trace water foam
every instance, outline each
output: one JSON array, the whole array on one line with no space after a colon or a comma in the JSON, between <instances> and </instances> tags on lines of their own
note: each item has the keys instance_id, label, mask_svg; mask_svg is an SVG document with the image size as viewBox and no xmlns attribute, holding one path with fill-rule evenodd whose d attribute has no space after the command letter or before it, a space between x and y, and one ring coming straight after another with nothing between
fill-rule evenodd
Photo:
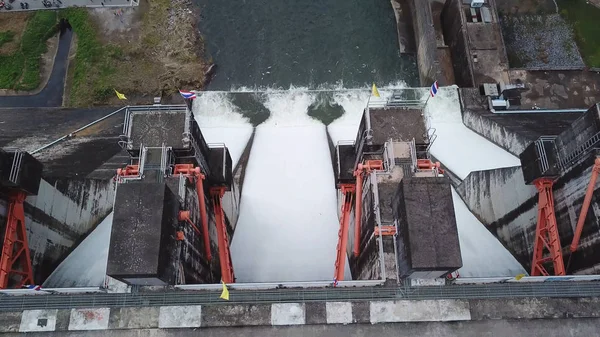
<instances>
[{"instance_id":1,"label":"water foam","mask_svg":"<svg viewBox=\"0 0 600 337\"><path fill-rule=\"evenodd\" d=\"M204 92L194 100L192 109L195 117L207 142L224 144L228 147L234 168L244 150L253 131L253 128L248 119L241 115L237 107L232 103L228 94L221 92Z\"/></svg>"},{"instance_id":2,"label":"water foam","mask_svg":"<svg viewBox=\"0 0 600 337\"><path fill-rule=\"evenodd\" d=\"M440 88L439 94L429 100L425 110L425 114L431 127L435 129L437 137L430 150L431 154L463 180L470 172L475 171L514 166L520 166L519 159L466 127L463 123L457 88L453 87Z\"/></svg>"},{"instance_id":3,"label":"water foam","mask_svg":"<svg viewBox=\"0 0 600 337\"><path fill-rule=\"evenodd\" d=\"M231 250L236 276L239 282L269 282L331 280L333 276L338 232L337 201L330 155L325 128L323 124L307 115L308 109L315 99L314 94L303 90L291 90L283 92L272 92L266 95L265 105L271 112L270 118L257 127L242 194L239 220ZM351 277L346 263L346 279Z\"/></svg>"}]
</instances>

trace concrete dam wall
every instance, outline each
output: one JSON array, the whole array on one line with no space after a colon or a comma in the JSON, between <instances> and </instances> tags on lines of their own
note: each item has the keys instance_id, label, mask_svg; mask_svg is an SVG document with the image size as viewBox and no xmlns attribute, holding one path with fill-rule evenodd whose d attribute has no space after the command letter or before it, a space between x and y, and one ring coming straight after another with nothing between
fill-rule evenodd
<instances>
[{"instance_id":1,"label":"concrete dam wall","mask_svg":"<svg viewBox=\"0 0 600 337\"><path fill-rule=\"evenodd\" d=\"M534 186L524 184L521 167L511 167L492 170L473 172L464 180L457 190L469 208L503 244L527 270L530 270L537 219L538 196ZM555 212L565 260L569 258L568 247L571 242L587 186L589 182L594 158L590 157L574 167L555 183L554 188ZM600 187L596 186L585 223L579 247L573 255L568 273L577 274L597 274L600 270L600 250L596 249L600 241Z\"/></svg>"},{"instance_id":2,"label":"concrete dam wall","mask_svg":"<svg viewBox=\"0 0 600 337\"><path fill-rule=\"evenodd\" d=\"M463 181L456 190L470 210L499 240L527 270L530 263L537 213L537 192L534 186L525 185L521 167L510 167L498 169L472 172Z\"/></svg>"},{"instance_id":3,"label":"concrete dam wall","mask_svg":"<svg viewBox=\"0 0 600 337\"><path fill-rule=\"evenodd\" d=\"M36 283L41 284L78 243L109 214L113 207L114 193L114 184L112 180L78 179L57 179L53 185L42 179L38 195L27 198L24 205L26 225L34 275ZM6 204L5 200L0 200L0 220L3 234L6 221Z\"/></svg>"}]
</instances>

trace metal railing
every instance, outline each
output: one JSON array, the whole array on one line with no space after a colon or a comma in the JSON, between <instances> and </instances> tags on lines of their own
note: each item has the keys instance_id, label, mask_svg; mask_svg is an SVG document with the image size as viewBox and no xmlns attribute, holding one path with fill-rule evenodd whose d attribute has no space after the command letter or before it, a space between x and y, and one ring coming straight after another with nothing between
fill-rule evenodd
<instances>
[{"instance_id":1,"label":"metal railing","mask_svg":"<svg viewBox=\"0 0 600 337\"><path fill-rule=\"evenodd\" d=\"M417 168L417 159L416 146L416 142L414 137L410 143L410 147L411 165L411 172L415 172Z\"/></svg>"},{"instance_id":2,"label":"metal railing","mask_svg":"<svg viewBox=\"0 0 600 337\"><path fill-rule=\"evenodd\" d=\"M340 145L354 145L354 141L349 141L338 141L336 145L336 151L337 169L337 174L341 176L341 169L340 154L339 149Z\"/></svg>"},{"instance_id":3,"label":"metal railing","mask_svg":"<svg viewBox=\"0 0 600 337\"><path fill-rule=\"evenodd\" d=\"M101 118L83 126L75 130L70 133L63 136L54 141L39 148L29 153L34 154L45 149L54 145L66 139L71 137L77 133L104 120L118 113L127 108L128 107L123 107Z\"/></svg>"},{"instance_id":4,"label":"metal railing","mask_svg":"<svg viewBox=\"0 0 600 337\"><path fill-rule=\"evenodd\" d=\"M540 138L539 140L535 142L535 145L540 158L540 159L541 172L547 172L549 168L549 165L544 144L546 142L551 141L548 139L544 139ZM554 139L551 139L552 142L554 142Z\"/></svg>"},{"instance_id":5,"label":"metal railing","mask_svg":"<svg viewBox=\"0 0 600 337\"><path fill-rule=\"evenodd\" d=\"M12 164L8 180L14 184L17 184L19 179L20 166L22 161L23 153L23 152L16 150L14 153L13 163Z\"/></svg>"},{"instance_id":6,"label":"metal railing","mask_svg":"<svg viewBox=\"0 0 600 337\"><path fill-rule=\"evenodd\" d=\"M560 165L562 169L566 171L570 166L574 162L578 159L583 156L587 153L600 142L600 132L595 134L578 148L563 159L560 159Z\"/></svg>"},{"instance_id":7,"label":"metal railing","mask_svg":"<svg viewBox=\"0 0 600 337\"><path fill-rule=\"evenodd\" d=\"M222 171L221 173L223 177L227 177L227 173L226 175L227 169L226 163L227 161L227 150L228 150L225 143L208 143L207 146L211 149L223 149L222 166Z\"/></svg>"},{"instance_id":8,"label":"metal railing","mask_svg":"<svg viewBox=\"0 0 600 337\"><path fill-rule=\"evenodd\" d=\"M600 282L546 282L544 283L518 283L435 286L425 286L373 287L286 289L255 290L249 291L231 289L229 302L220 299L220 291L174 291L138 293L105 293L23 296L0 296L0 311L17 311L35 309L56 309L116 307L142 307L184 305L221 305L244 304L261 304L291 302L354 301L389 300L463 299L486 299L542 297L563 298L600 297Z\"/></svg>"}]
</instances>

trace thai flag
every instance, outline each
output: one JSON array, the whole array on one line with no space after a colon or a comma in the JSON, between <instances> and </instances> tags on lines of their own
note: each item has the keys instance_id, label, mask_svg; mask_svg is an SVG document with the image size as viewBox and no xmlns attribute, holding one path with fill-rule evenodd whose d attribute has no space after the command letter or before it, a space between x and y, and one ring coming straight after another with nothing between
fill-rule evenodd
<instances>
[{"instance_id":1,"label":"thai flag","mask_svg":"<svg viewBox=\"0 0 600 337\"><path fill-rule=\"evenodd\" d=\"M435 97L435 96L438 92L439 87L438 85L438 81L435 81L431 87L430 90L431 97Z\"/></svg>"},{"instance_id":2,"label":"thai flag","mask_svg":"<svg viewBox=\"0 0 600 337\"><path fill-rule=\"evenodd\" d=\"M23 285L23 288L37 291L41 290L42 287L38 285Z\"/></svg>"},{"instance_id":3,"label":"thai flag","mask_svg":"<svg viewBox=\"0 0 600 337\"><path fill-rule=\"evenodd\" d=\"M194 92L186 91L179 90L179 91L181 95L184 99L194 99L196 98L196 94Z\"/></svg>"}]
</instances>

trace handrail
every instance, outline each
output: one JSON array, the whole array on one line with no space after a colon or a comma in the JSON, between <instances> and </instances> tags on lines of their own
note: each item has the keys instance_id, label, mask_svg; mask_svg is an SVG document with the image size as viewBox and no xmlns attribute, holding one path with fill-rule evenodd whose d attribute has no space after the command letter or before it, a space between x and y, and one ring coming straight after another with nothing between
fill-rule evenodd
<instances>
[{"instance_id":1,"label":"handrail","mask_svg":"<svg viewBox=\"0 0 600 337\"><path fill-rule=\"evenodd\" d=\"M74 131L68 134L63 136L56 140L37 149L31 152L30 153L30 154L34 154L47 148L54 145L59 142L63 140L71 137L77 133L104 120L118 113L124 109L128 108L127 107L123 107L105 116L86 125L77 129Z\"/></svg>"}]
</instances>

